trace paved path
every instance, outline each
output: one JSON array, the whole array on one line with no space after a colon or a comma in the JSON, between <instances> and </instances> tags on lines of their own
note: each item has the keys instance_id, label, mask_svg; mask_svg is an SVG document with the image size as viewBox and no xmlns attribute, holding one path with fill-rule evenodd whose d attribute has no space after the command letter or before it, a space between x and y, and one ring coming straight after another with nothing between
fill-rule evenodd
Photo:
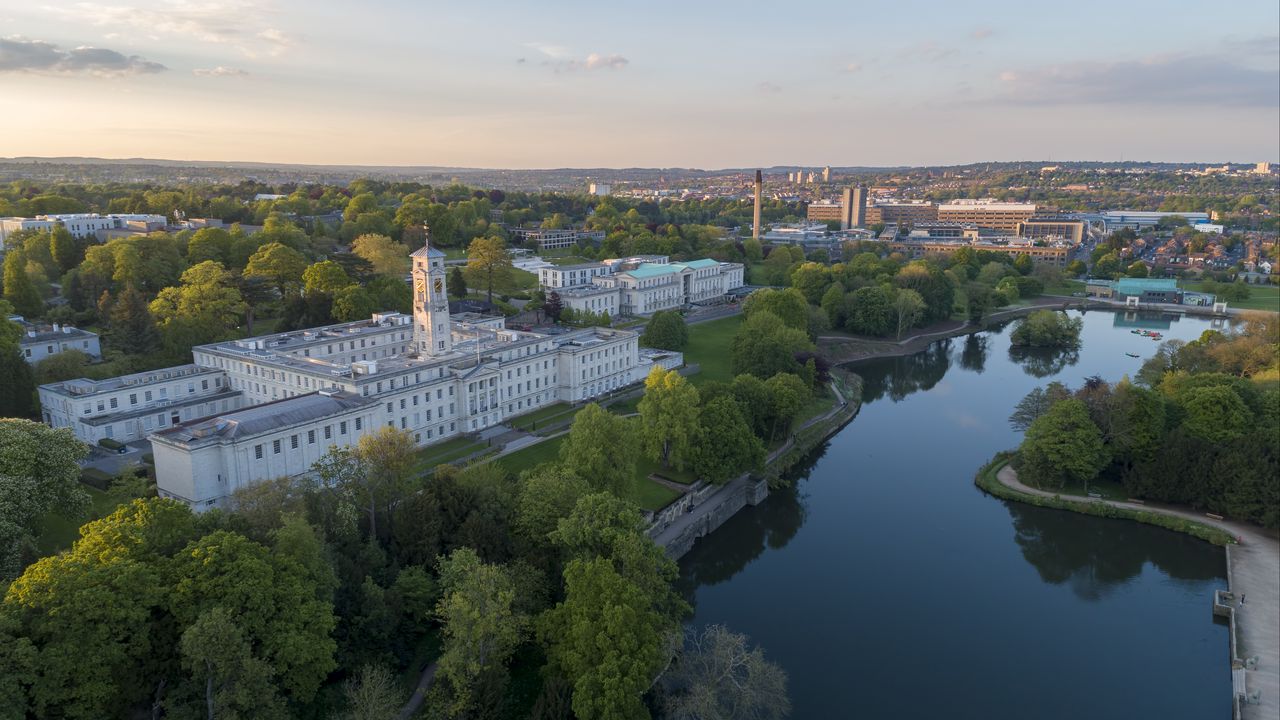
<instances>
[{"instance_id":1,"label":"paved path","mask_svg":"<svg viewBox=\"0 0 1280 720\"><path fill-rule=\"evenodd\" d=\"M410 697L398 714L398 720L408 720L415 715L425 700L425 696L433 681L438 667L438 662L432 662L423 670L418 683Z\"/></svg>"},{"instance_id":2,"label":"paved path","mask_svg":"<svg viewBox=\"0 0 1280 720\"><path fill-rule=\"evenodd\" d=\"M1237 597L1243 597L1245 602L1235 608L1237 628L1237 651L1241 659L1258 658L1256 669L1246 670L1246 693L1261 692L1260 704L1242 706L1241 718L1245 720L1274 720L1280 717L1280 544L1275 535L1252 525L1209 518L1203 514L1179 508L1085 497L1069 496L1072 501L1104 503L1115 507L1181 517L1224 530L1240 540L1227 554L1230 591ZM1014 469L1007 465L997 473L997 479L1007 487L1031 495L1052 497L1056 494L1032 488L1020 482Z\"/></svg>"}]
</instances>

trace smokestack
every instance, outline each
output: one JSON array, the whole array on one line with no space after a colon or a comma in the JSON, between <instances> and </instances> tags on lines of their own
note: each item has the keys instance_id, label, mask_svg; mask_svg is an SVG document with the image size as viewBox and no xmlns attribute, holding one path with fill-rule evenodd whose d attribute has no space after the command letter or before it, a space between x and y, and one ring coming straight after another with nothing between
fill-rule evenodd
<instances>
[{"instance_id":1,"label":"smokestack","mask_svg":"<svg viewBox=\"0 0 1280 720\"><path fill-rule=\"evenodd\" d=\"M754 197L753 238L758 241L760 237L761 215L762 172L758 169L755 174Z\"/></svg>"}]
</instances>

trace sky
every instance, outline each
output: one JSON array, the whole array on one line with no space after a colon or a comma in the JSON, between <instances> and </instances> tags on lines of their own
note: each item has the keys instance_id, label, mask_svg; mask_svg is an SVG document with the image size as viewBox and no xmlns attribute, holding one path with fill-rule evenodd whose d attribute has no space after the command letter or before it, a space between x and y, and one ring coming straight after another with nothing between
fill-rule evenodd
<instances>
[{"instance_id":1,"label":"sky","mask_svg":"<svg viewBox=\"0 0 1280 720\"><path fill-rule=\"evenodd\" d=\"M918 2L911 0L775 2L505 2L270 0L0 0L0 156L80 156L363 165L432 165L492 168L842 166L938 165L1000 160L1277 161L1280 157L1280 4L1274 0L1080 0L1070 3L987 0Z\"/></svg>"}]
</instances>

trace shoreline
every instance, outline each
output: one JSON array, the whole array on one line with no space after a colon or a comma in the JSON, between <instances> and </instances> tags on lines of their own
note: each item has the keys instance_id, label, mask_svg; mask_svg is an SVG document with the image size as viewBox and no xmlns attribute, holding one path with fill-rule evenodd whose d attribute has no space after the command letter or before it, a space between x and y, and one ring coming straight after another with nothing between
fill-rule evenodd
<instances>
[{"instance_id":1,"label":"shoreline","mask_svg":"<svg viewBox=\"0 0 1280 720\"><path fill-rule=\"evenodd\" d=\"M1062 496L1022 485L1009 465L1012 453L1002 452L980 468L973 481L979 488L1000 499L1084 514L1136 521L1191 535L1224 548L1228 589L1215 591L1210 599L1212 614L1227 617L1229 628L1229 657L1232 681L1232 712L1234 720L1251 720L1275 717L1280 700L1280 542L1273 531L1226 520L1201 519L1191 510L1075 496ZM1254 600L1246 605L1246 596Z\"/></svg>"}]
</instances>

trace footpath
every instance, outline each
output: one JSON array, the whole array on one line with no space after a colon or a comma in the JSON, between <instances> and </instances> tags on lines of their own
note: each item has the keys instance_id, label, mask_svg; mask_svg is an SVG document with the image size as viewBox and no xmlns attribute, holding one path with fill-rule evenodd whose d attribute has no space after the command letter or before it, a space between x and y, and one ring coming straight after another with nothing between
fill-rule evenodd
<instances>
[{"instance_id":1,"label":"footpath","mask_svg":"<svg viewBox=\"0 0 1280 720\"><path fill-rule=\"evenodd\" d=\"M1252 525L1207 517L1203 514L1179 508L1087 497L1064 496L1030 487L1020 482L1014 469L1007 465L998 471L997 478L1000 483L1018 492L1047 498L1060 497L1083 503L1100 503L1123 509L1156 513L1183 518L1223 530L1238 539L1238 545L1227 547L1229 597L1239 600L1232 608L1235 617L1236 653L1242 661L1255 660L1234 671L1244 674L1244 697L1258 693L1257 703L1242 701L1239 706L1241 720L1274 720L1280 717L1280 539Z\"/></svg>"}]
</instances>

